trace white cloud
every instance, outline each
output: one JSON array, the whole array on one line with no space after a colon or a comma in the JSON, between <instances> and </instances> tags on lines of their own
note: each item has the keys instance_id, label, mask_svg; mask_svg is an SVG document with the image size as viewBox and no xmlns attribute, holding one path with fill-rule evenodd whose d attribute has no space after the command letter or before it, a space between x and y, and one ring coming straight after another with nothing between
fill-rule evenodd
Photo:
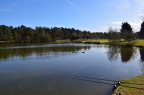
<instances>
[{"instance_id":1,"label":"white cloud","mask_svg":"<svg viewBox=\"0 0 144 95\"><path fill-rule=\"evenodd\" d=\"M63 27L64 29L65 25L57 25L54 27Z\"/></svg>"},{"instance_id":2,"label":"white cloud","mask_svg":"<svg viewBox=\"0 0 144 95\"><path fill-rule=\"evenodd\" d=\"M141 23L137 21L138 22L128 22L131 26L133 29L133 30L137 30L137 32L140 28ZM110 22L110 23L115 25L119 25L120 28L123 22L119 22L121 21L117 22Z\"/></svg>"},{"instance_id":3,"label":"white cloud","mask_svg":"<svg viewBox=\"0 0 144 95\"><path fill-rule=\"evenodd\" d=\"M13 11L12 9L0 9L1 12Z\"/></svg>"},{"instance_id":4,"label":"white cloud","mask_svg":"<svg viewBox=\"0 0 144 95\"><path fill-rule=\"evenodd\" d=\"M123 23L121 22L111 22L109 23L120 25Z\"/></svg>"},{"instance_id":5,"label":"white cloud","mask_svg":"<svg viewBox=\"0 0 144 95\"><path fill-rule=\"evenodd\" d=\"M128 22L131 26L139 26L140 24L140 23ZM109 23L120 25L122 25L123 22L111 22Z\"/></svg>"},{"instance_id":6,"label":"white cloud","mask_svg":"<svg viewBox=\"0 0 144 95\"><path fill-rule=\"evenodd\" d=\"M140 26L140 23L134 23L130 22L128 23L132 26Z\"/></svg>"}]
</instances>

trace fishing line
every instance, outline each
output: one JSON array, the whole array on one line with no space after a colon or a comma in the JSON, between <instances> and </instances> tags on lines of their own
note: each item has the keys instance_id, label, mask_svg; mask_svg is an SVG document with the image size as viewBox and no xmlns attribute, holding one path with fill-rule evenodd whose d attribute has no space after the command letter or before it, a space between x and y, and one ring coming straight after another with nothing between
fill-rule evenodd
<instances>
[{"instance_id":1,"label":"fishing line","mask_svg":"<svg viewBox=\"0 0 144 95\"><path fill-rule=\"evenodd\" d=\"M61 77L63 77L63 78L76 79L76 80L88 81L88 82L102 83L102 84L114 85L114 86L117 85L117 83L113 84L113 83L107 83L107 82L99 82L98 80L104 80L105 81L119 82L119 81L114 81L114 80L106 80L107 79L91 78L91 77L75 76L75 75L62 75ZM125 86L125 85L121 85L122 87L134 88L134 89L141 89L141 90L144 90L144 88L139 88L139 87ZM136 84L136 83L128 83L128 82L122 82L122 83L128 83L128 84ZM143 85L143 84L138 84L138 85ZM94 79L96 79L95 81ZM119 85L120 86L120 85Z\"/></svg>"},{"instance_id":2,"label":"fishing line","mask_svg":"<svg viewBox=\"0 0 144 95\"><path fill-rule=\"evenodd\" d=\"M61 75L67 77L72 77L81 78L90 79L95 80L93 79L97 80L101 80L114 82L119 82L119 81L112 80L102 79L98 78L86 77L81 76L69 75ZM140 85L144 85L144 84L135 83L127 82L121 82L122 83L133 84Z\"/></svg>"},{"instance_id":3,"label":"fishing line","mask_svg":"<svg viewBox=\"0 0 144 95\"><path fill-rule=\"evenodd\" d=\"M101 79L97 78L85 77L81 76L69 75L63 75L61 76L72 77L83 78L87 79L91 79L95 80L93 79L97 80L101 80L108 81L117 82L119 81L111 80Z\"/></svg>"},{"instance_id":4,"label":"fishing line","mask_svg":"<svg viewBox=\"0 0 144 95\"><path fill-rule=\"evenodd\" d=\"M72 77L60 76L64 78L75 79L85 81L93 82L105 84L111 85L115 85L116 84L102 82L99 82L95 80L93 80L86 79L80 78Z\"/></svg>"}]
</instances>

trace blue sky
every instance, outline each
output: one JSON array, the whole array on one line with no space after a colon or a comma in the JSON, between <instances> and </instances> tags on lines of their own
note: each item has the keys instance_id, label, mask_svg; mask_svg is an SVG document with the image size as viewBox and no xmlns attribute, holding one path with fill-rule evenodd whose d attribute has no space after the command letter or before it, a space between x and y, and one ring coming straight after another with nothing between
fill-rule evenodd
<instances>
[{"instance_id":1,"label":"blue sky","mask_svg":"<svg viewBox=\"0 0 144 95\"><path fill-rule=\"evenodd\" d=\"M24 25L30 27L34 28L36 26L55 27L62 27L73 28L81 30L86 30L92 32L104 32L108 31L109 27L120 29L121 27L121 23L124 22L129 22L135 31L139 31L142 20L140 17L142 14L144 17L144 0L1 0L0 7L0 24L16 26Z\"/></svg>"}]
</instances>

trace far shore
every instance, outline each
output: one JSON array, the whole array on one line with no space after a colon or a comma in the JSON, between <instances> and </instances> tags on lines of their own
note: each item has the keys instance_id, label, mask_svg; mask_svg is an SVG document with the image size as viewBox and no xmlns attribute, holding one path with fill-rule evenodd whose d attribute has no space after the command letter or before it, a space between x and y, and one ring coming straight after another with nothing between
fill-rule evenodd
<instances>
[{"instance_id":1,"label":"far shore","mask_svg":"<svg viewBox=\"0 0 144 95\"><path fill-rule=\"evenodd\" d=\"M81 43L85 43L98 44L111 44L122 45L120 46L125 45L127 45L125 44L129 41L119 40L112 40L114 41L107 39L84 39L70 40L66 39L68 40L57 40L54 42L61 43L68 42ZM138 40L134 40L130 41L129 45L139 47L144 47L144 40L136 39Z\"/></svg>"},{"instance_id":2,"label":"far shore","mask_svg":"<svg viewBox=\"0 0 144 95\"><path fill-rule=\"evenodd\" d=\"M68 39L65 39L61 40L56 40L51 42L58 43L67 43L71 42L76 43L83 43L98 44L111 44L122 45L120 46L124 45L127 45L128 41L120 40L116 40L102 39L82 39L72 40ZM136 40L131 40L129 44L128 45L139 47L144 47L144 40L138 39ZM6 43L44 43L42 42L21 42L7 41L0 41L1 44Z\"/></svg>"}]
</instances>

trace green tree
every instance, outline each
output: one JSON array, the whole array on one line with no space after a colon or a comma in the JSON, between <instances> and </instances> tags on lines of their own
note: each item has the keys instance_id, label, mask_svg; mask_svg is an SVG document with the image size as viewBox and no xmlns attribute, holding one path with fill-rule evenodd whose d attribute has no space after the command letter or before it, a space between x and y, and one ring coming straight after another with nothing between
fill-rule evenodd
<instances>
[{"instance_id":1,"label":"green tree","mask_svg":"<svg viewBox=\"0 0 144 95\"><path fill-rule=\"evenodd\" d=\"M17 27L18 38L18 42L22 42L23 36L22 38L22 34L23 32L21 27Z\"/></svg>"},{"instance_id":2,"label":"green tree","mask_svg":"<svg viewBox=\"0 0 144 95\"><path fill-rule=\"evenodd\" d=\"M0 24L0 42L2 39L2 26Z\"/></svg>"},{"instance_id":3,"label":"green tree","mask_svg":"<svg viewBox=\"0 0 144 95\"><path fill-rule=\"evenodd\" d=\"M18 42L18 29L16 28L15 27L12 31L13 40L16 42Z\"/></svg>"},{"instance_id":4,"label":"green tree","mask_svg":"<svg viewBox=\"0 0 144 95\"><path fill-rule=\"evenodd\" d=\"M40 40L40 36L38 32L37 31L34 35L34 42L39 42Z\"/></svg>"},{"instance_id":5,"label":"green tree","mask_svg":"<svg viewBox=\"0 0 144 95\"><path fill-rule=\"evenodd\" d=\"M26 42L27 38L27 28L26 30L27 27L23 25L20 26L22 27L20 27L22 31L22 35L21 38L22 36L22 41Z\"/></svg>"},{"instance_id":6,"label":"green tree","mask_svg":"<svg viewBox=\"0 0 144 95\"><path fill-rule=\"evenodd\" d=\"M11 28L7 26L3 25L2 25L0 30L1 40L4 41L12 41L12 37Z\"/></svg>"},{"instance_id":7,"label":"green tree","mask_svg":"<svg viewBox=\"0 0 144 95\"><path fill-rule=\"evenodd\" d=\"M124 22L123 24L122 22L121 29L121 37L124 39L129 41L133 39L133 30L130 24L126 22Z\"/></svg>"}]
</instances>

